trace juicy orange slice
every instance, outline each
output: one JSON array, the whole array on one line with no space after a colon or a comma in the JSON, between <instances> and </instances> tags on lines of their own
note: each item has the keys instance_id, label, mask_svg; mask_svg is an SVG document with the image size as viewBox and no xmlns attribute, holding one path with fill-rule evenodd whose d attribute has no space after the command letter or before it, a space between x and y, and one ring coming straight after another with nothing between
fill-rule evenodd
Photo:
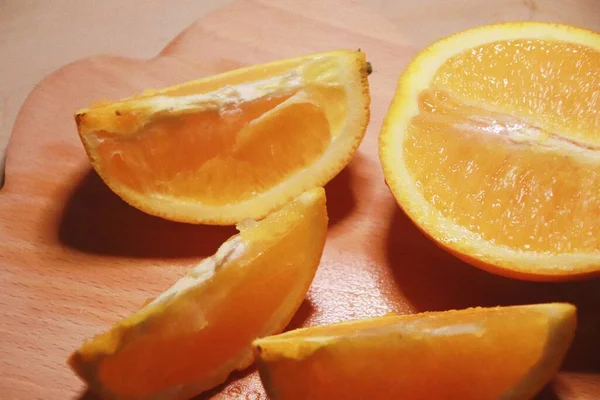
<instances>
[{"instance_id":1,"label":"juicy orange slice","mask_svg":"<svg viewBox=\"0 0 600 400\"><path fill-rule=\"evenodd\" d=\"M328 399L409 399L413 400L438 399L484 400L489 399L528 399L533 397L556 373L573 338L576 324L576 309L570 304L553 303L537 305L491 308L477 308L462 310L376 318L296 330L254 341L254 352L262 381L271 399Z\"/></svg>"},{"instance_id":2,"label":"juicy orange slice","mask_svg":"<svg viewBox=\"0 0 600 400\"><path fill-rule=\"evenodd\" d=\"M467 261L493 272L517 278L557 280L600 273L600 197L595 193L600 180L600 66L600 34L569 26L544 23L526 22L485 26L456 34L431 45L414 59L402 75L380 137L380 157L387 182L397 200L406 213L418 226L441 245Z\"/></svg>"},{"instance_id":3,"label":"juicy orange slice","mask_svg":"<svg viewBox=\"0 0 600 400\"><path fill-rule=\"evenodd\" d=\"M186 276L131 316L121 321L109 330L84 343L69 359L69 363L79 376L104 398L133 399L186 399L223 382L232 371L247 368L252 362L251 342L258 337L281 332L300 306L313 279L323 251L327 227L327 219L324 189L318 188L304 193L260 222L246 221L239 226L240 233L227 240L213 256L203 261Z\"/></svg>"},{"instance_id":4,"label":"juicy orange slice","mask_svg":"<svg viewBox=\"0 0 600 400\"><path fill-rule=\"evenodd\" d=\"M326 184L349 162L364 136L369 117L368 65L364 53L357 51L336 51L316 54L249 67L159 90L149 90L140 95L114 102L105 102L76 112L76 120L79 134L93 166L109 187L130 204L148 213L177 221L214 224L232 224L246 218L260 219L303 191Z\"/></svg>"}]
</instances>

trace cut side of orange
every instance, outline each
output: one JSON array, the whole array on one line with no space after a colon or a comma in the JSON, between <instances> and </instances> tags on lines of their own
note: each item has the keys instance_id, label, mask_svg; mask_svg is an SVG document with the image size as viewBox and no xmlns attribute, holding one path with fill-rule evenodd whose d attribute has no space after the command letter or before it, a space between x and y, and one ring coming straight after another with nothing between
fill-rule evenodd
<instances>
[{"instance_id":1,"label":"cut side of orange","mask_svg":"<svg viewBox=\"0 0 600 400\"><path fill-rule=\"evenodd\" d=\"M158 90L148 90L140 95L117 101L105 101L76 113L78 132L93 166L108 186L128 203L150 214L177 221L225 225L235 223L247 218L259 219L304 191L325 185L350 161L364 135L369 118L370 98L367 77L370 69L363 52L357 51L334 51L278 61L237 70Z\"/></svg>"},{"instance_id":2,"label":"cut side of orange","mask_svg":"<svg viewBox=\"0 0 600 400\"><path fill-rule=\"evenodd\" d=\"M570 26L545 23L525 22L485 26L462 32L438 41L420 53L410 64L400 78L396 94L385 120L380 137L380 157L387 183L406 214L428 235L445 248L474 265L502 275L531 280L562 280L600 273L600 197L596 193L600 176L600 34Z\"/></svg>"},{"instance_id":3,"label":"cut side of orange","mask_svg":"<svg viewBox=\"0 0 600 400\"><path fill-rule=\"evenodd\" d=\"M131 316L119 322L109 330L84 343L69 359L69 364L90 387L103 398L128 399L188 399L223 382L232 371L246 368L253 362L251 344L254 339L281 332L289 322L304 299L320 261L326 237L327 219L324 189L318 188L302 194L279 210L259 222L248 220L239 225L240 233L227 240L212 257L206 259L171 287Z\"/></svg>"},{"instance_id":4,"label":"cut side of orange","mask_svg":"<svg viewBox=\"0 0 600 400\"><path fill-rule=\"evenodd\" d=\"M252 344L261 379L271 400L315 399L407 399L416 400L459 399L463 400L510 399L531 399L550 380L559 368L573 338L576 325L576 311L574 306L561 303L535 305L471 309L398 316L389 316L296 330L257 340Z\"/></svg>"}]
</instances>

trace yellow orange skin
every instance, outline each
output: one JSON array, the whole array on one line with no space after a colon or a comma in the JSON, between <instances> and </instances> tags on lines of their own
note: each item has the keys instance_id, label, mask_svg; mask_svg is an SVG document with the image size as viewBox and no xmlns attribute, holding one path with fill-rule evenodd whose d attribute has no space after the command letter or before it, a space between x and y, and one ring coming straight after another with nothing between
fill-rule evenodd
<instances>
[{"instance_id":1,"label":"yellow orange skin","mask_svg":"<svg viewBox=\"0 0 600 400\"><path fill-rule=\"evenodd\" d=\"M359 51L340 50L286 59L248 67L157 90L150 90L123 100L100 102L77 112L75 118L79 135L92 166L107 185L127 203L149 214L175 221L216 225L232 225L246 218L260 219L306 190L323 186L349 163L364 136L370 115L370 99L366 55Z\"/></svg>"},{"instance_id":2,"label":"yellow orange skin","mask_svg":"<svg viewBox=\"0 0 600 400\"><path fill-rule=\"evenodd\" d=\"M562 281L600 276L600 243L596 239L598 201L595 194L596 180L599 172L594 151L600 140L594 127L598 124L596 97L592 94L597 81L592 71L600 62L600 34L571 26L533 22L522 22L484 26L457 33L432 44L413 59L399 79L396 94L386 116L379 138L379 154L386 181L399 205L416 226L441 247L468 263L492 273L518 279L538 281ZM499 134L483 133L484 129L498 129ZM522 125L515 134L509 129L512 125ZM519 191L525 191L524 201L519 203ZM502 90L502 77L508 78ZM544 81L546 73L555 74ZM547 191L551 200L543 199ZM527 59L527 67L519 64Z\"/></svg>"},{"instance_id":3,"label":"yellow orange skin","mask_svg":"<svg viewBox=\"0 0 600 400\"><path fill-rule=\"evenodd\" d=\"M495 399L520 400L533 398L556 373L573 338L576 325L576 311L574 305L554 303L536 305L458 310L376 318L301 329L254 341L254 352L262 381L270 398L274 400L325 399L389 399L402 398L418 400L448 399L479 400Z\"/></svg>"},{"instance_id":4,"label":"yellow orange skin","mask_svg":"<svg viewBox=\"0 0 600 400\"><path fill-rule=\"evenodd\" d=\"M251 341L259 337L281 332L290 321L304 299L319 264L325 241L328 220L326 210L324 189L318 188L307 192L258 223L251 223L240 227L241 233L229 239L209 262L209 268L195 269L182 279L198 279L186 287L175 285L167 292L132 315L119 322L107 331L87 341L71 355L68 361L72 369L100 396L107 399L188 399L223 382L232 371L244 369L252 364Z\"/></svg>"}]
</instances>

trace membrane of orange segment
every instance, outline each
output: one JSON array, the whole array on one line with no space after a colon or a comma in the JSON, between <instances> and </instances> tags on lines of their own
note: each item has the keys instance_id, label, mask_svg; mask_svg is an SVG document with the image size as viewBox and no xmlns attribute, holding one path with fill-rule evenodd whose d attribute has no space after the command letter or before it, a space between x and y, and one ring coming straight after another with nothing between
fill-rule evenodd
<instances>
[{"instance_id":1,"label":"membrane of orange segment","mask_svg":"<svg viewBox=\"0 0 600 400\"><path fill-rule=\"evenodd\" d=\"M346 399L400 399L423 400L452 399L473 400L500 399L523 400L533 398L556 373L573 339L576 323L576 308L570 304L552 303L522 306L471 309L374 318L300 329L256 340L253 345L261 379L271 400L309 399L313 400Z\"/></svg>"},{"instance_id":2,"label":"membrane of orange segment","mask_svg":"<svg viewBox=\"0 0 600 400\"><path fill-rule=\"evenodd\" d=\"M131 204L149 213L176 220L217 224L231 224L246 218L261 218L268 212L303 191L326 183L349 162L364 134L368 117L368 90L364 54L359 52L330 52L251 67L157 91L149 91L142 95L121 101L112 102L78 112L77 121L81 138L95 168L113 190Z\"/></svg>"},{"instance_id":3,"label":"membrane of orange segment","mask_svg":"<svg viewBox=\"0 0 600 400\"><path fill-rule=\"evenodd\" d=\"M129 317L119 322L107 331L87 341L70 356L69 363L76 373L98 394L104 398L133 399L188 399L223 382L232 371L244 369L252 363L251 342L256 338L281 332L289 322L304 299L319 264L326 237L327 221L324 189L318 188L305 193L259 222L249 220L239 225L240 233L227 240L213 256L203 261L170 288Z\"/></svg>"},{"instance_id":4,"label":"membrane of orange segment","mask_svg":"<svg viewBox=\"0 0 600 400\"><path fill-rule=\"evenodd\" d=\"M600 183L600 77L596 72L600 64L600 35L568 26L539 23L489 25L460 33L440 41L418 56L402 77L382 135L380 152L387 180L395 195L409 216L443 246L471 262L492 271L513 277L533 279L566 279L600 272L600 225L598 221L600 198L593 189Z\"/></svg>"}]
</instances>

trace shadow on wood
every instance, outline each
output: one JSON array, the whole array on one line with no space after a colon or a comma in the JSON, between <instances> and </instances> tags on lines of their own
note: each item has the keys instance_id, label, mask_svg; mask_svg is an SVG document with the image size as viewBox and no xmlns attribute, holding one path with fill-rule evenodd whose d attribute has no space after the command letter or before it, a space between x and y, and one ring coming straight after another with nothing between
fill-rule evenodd
<instances>
[{"instance_id":1,"label":"shadow on wood","mask_svg":"<svg viewBox=\"0 0 600 400\"><path fill-rule=\"evenodd\" d=\"M253 393L253 389L247 390L248 383L252 382L250 386L255 386L259 381L257 369L254 364L244 370L240 371L234 371L227 379L224 383L193 398L193 400L209 400L213 398L224 398L218 395L225 394L225 398L236 398L241 397L245 394ZM260 399L261 397L256 396L252 398ZM260 386L258 390L262 389Z\"/></svg>"},{"instance_id":2,"label":"shadow on wood","mask_svg":"<svg viewBox=\"0 0 600 400\"><path fill-rule=\"evenodd\" d=\"M512 305L551 302L570 302L578 307L578 326L575 339L563 365L563 369L577 371L600 371L600 347L597 342L600 337L600 320L597 313L600 308L600 280L558 283L540 283L515 280L494 275L478 269L460 260L439 247L421 232L398 207L390 223L387 240L387 254L388 264L398 288L419 311L430 311L456 309L478 306Z\"/></svg>"},{"instance_id":3,"label":"shadow on wood","mask_svg":"<svg viewBox=\"0 0 600 400\"><path fill-rule=\"evenodd\" d=\"M552 382L546 386L533 400L560 400L560 398L557 394L553 388L553 386Z\"/></svg>"},{"instance_id":4,"label":"shadow on wood","mask_svg":"<svg viewBox=\"0 0 600 400\"><path fill-rule=\"evenodd\" d=\"M352 162L347 166L325 186L327 201L327 207L329 219L329 227L333 226L338 223L351 214L356 205L356 201L352 191L352 167L353 163Z\"/></svg>"},{"instance_id":5,"label":"shadow on wood","mask_svg":"<svg viewBox=\"0 0 600 400\"><path fill-rule=\"evenodd\" d=\"M59 232L59 240L65 245L85 252L117 256L148 258L202 257L212 255L222 242L237 232L235 228L186 224L174 222L149 215L127 204L109 189L94 171L90 170L75 190L64 210Z\"/></svg>"},{"instance_id":6,"label":"shadow on wood","mask_svg":"<svg viewBox=\"0 0 600 400\"><path fill-rule=\"evenodd\" d=\"M290 322L284 330L284 331L288 331L296 329L303 327L304 323L309 320L316 311L314 306L312 302L308 296L304 300Z\"/></svg>"},{"instance_id":7,"label":"shadow on wood","mask_svg":"<svg viewBox=\"0 0 600 400\"><path fill-rule=\"evenodd\" d=\"M77 396L76 400L101 400L100 397L99 397L90 390L89 389L84 392L78 397Z\"/></svg>"},{"instance_id":8,"label":"shadow on wood","mask_svg":"<svg viewBox=\"0 0 600 400\"><path fill-rule=\"evenodd\" d=\"M232 226L224 227L178 223L149 215L127 204L109 189L91 168L75 189L64 209L59 226L58 239L64 245L88 253L116 256L148 258L173 258L204 257L212 255L223 242L238 231ZM329 208L330 226L335 224L351 213L355 203L350 187L351 174L347 167L326 186Z\"/></svg>"}]
</instances>

